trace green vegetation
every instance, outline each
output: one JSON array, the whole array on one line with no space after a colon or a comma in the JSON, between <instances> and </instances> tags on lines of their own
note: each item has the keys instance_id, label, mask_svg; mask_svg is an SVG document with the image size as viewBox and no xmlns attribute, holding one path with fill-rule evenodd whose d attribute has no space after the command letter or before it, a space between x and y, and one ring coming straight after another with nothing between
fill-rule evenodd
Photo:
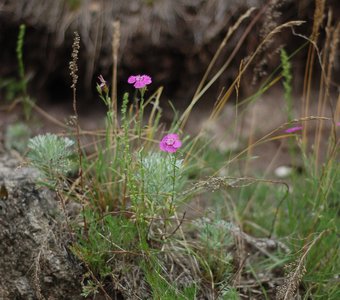
<instances>
[{"instance_id":1,"label":"green vegetation","mask_svg":"<svg viewBox=\"0 0 340 300\"><path fill-rule=\"evenodd\" d=\"M5 146L7 150L9 150L13 149L17 151L22 154L25 154L27 147L28 141L32 134L30 128L24 123L20 123L20 122L8 126L5 133Z\"/></svg>"},{"instance_id":2,"label":"green vegetation","mask_svg":"<svg viewBox=\"0 0 340 300\"><path fill-rule=\"evenodd\" d=\"M12 102L12 105L15 105L18 101L22 106L22 110L26 121L28 121L31 116L31 112L33 103L33 100L29 97L27 88L28 84L28 79L25 73L24 58L24 43L26 28L25 24L21 24L19 28L16 49L16 55L18 66L18 78L11 77L5 78L0 78L0 90L4 90L4 97L7 102Z\"/></svg>"},{"instance_id":3,"label":"green vegetation","mask_svg":"<svg viewBox=\"0 0 340 300\"><path fill-rule=\"evenodd\" d=\"M26 120L30 118L32 106L31 108L31 101L28 95L27 88L27 80L25 76L25 71L23 57L23 50L24 42L26 27L24 24L20 25L20 26L17 43L17 47L16 49L18 65L18 70L20 81L19 80L20 85L19 85L22 98L21 101L23 106L23 110Z\"/></svg>"},{"instance_id":4,"label":"green vegetation","mask_svg":"<svg viewBox=\"0 0 340 300\"><path fill-rule=\"evenodd\" d=\"M48 134L44 135L39 135L29 140L28 146L29 150L28 156L30 163L40 170L42 174L42 181L48 186L57 188L58 185L62 186L67 174L72 170L72 162L71 157L73 153L72 148L74 142L68 138L61 138L53 134Z\"/></svg>"},{"instance_id":5,"label":"green vegetation","mask_svg":"<svg viewBox=\"0 0 340 300\"><path fill-rule=\"evenodd\" d=\"M288 121L256 141L250 139L244 150L221 151L212 146L203 129L196 138L185 135L185 124L194 105L214 81L222 74L224 65L210 82L204 83L217 59L214 59L187 110L175 120L166 132L161 127L160 89L150 96L147 89L152 80L146 75L129 77L129 83L134 84L134 96L124 93L120 110L116 110L107 82L101 77L96 88L107 109L104 130L92 133L93 142L90 149L81 144L81 137L87 134L79 128L76 97L78 47L73 55L72 73L75 116L74 121L68 128L71 133L68 137L46 134L31 138L28 144L28 162L41 171L41 183L56 191L63 205L68 201L79 201L82 206L82 221L69 224L75 236L71 249L87 270L82 282L84 296L104 295L108 299L113 299L116 292L130 299L236 299L292 299L298 294L301 299L340 299L338 275L340 269L339 246L340 172L338 166L339 142L335 134L339 110L335 110L332 118L325 118L321 108L317 116L302 115L294 120L292 76L293 58L281 50L281 64L254 96L245 100L253 101L282 79ZM240 172L234 162L251 160L250 149L274 140L284 141L289 138L289 145L299 150L289 151L293 161L300 157L302 173L294 170L285 181L264 177L237 176ZM308 121L332 122L332 133L325 137L328 145L325 157L320 158L320 137L324 132L319 130L315 140L308 140L304 133ZM216 104L210 119L215 121L234 90L242 88L240 79L259 50L257 49L240 68L240 74ZM282 28L301 25L297 22L289 22L270 32L264 41L273 38ZM25 81L22 60L22 44L18 44L19 71L21 82ZM13 128L9 131L9 143L14 145L13 136L21 136L21 128ZM320 76L324 86L322 100L329 95L328 77ZM303 128L294 127L282 134L282 129L297 123L303 123ZM205 210L196 210L195 201L205 201ZM305 72L312 72L310 59ZM18 39L23 41L23 30ZM26 98L26 85L22 86ZM303 129L303 139L298 133ZM236 115L237 121L243 115Z\"/></svg>"}]
</instances>

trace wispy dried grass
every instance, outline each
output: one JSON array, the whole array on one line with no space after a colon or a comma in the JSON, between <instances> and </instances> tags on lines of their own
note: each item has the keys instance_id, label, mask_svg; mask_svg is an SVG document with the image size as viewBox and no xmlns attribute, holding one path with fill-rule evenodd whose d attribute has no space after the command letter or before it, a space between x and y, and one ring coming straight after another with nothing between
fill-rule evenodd
<instances>
[{"instance_id":1,"label":"wispy dried grass","mask_svg":"<svg viewBox=\"0 0 340 300\"><path fill-rule=\"evenodd\" d=\"M276 35L281 32L286 28L291 28L302 25L305 22L301 21L291 21L286 23L285 23L278 26L271 31L263 40L252 54L247 60L242 70L234 81L230 86L218 103L216 103L214 110L212 113L210 118L211 120L217 118L225 104L228 100L230 97L233 90L239 79L238 78L243 75L243 74L247 69L254 59L258 54L261 51L262 47Z\"/></svg>"},{"instance_id":2,"label":"wispy dried grass","mask_svg":"<svg viewBox=\"0 0 340 300\"><path fill-rule=\"evenodd\" d=\"M310 244L307 244L303 249L303 254L299 260L287 267L292 269L288 274L282 286L277 289L276 300L289 300L294 299L294 295L297 290L304 275L306 271L305 264L305 260L309 252L312 248L321 238L326 231L322 231Z\"/></svg>"},{"instance_id":3,"label":"wispy dried grass","mask_svg":"<svg viewBox=\"0 0 340 300\"><path fill-rule=\"evenodd\" d=\"M323 49L322 54L322 71L320 80L320 84L318 100L318 110L317 115L324 116L326 109L327 103L331 109L333 115L336 121L336 110L333 106L331 99L330 90L332 81L333 69L338 48L340 31L340 25L339 21L335 28L333 24L332 11L330 10L328 14L326 30L326 38ZM315 149L315 172L317 172L319 164L320 156L320 145L322 136L322 132L324 125L324 121L319 121L317 124L317 129L315 135L315 143L314 141Z\"/></svg>"},{"instance_id":4,"label":"wispy dried grass","mask_svg":"<svg viewBox=\"0 0 340 300\"><path fill-rule=\"evenodd\" d=\"M309 115L310 105L311 90L313 74L315 60L316 50L313 44L317 44L320 28L322 24L324 18L325 0L315 0L315 8L314 15L312 32L310 38L312 42L309 47L308 54L305 71L304 80L304 84L302 102L302 112L301 116L306 117ZM307 138L308 124L303 128L303 146L306 147L308 142Z\"/></svg>"},{"instance_id":5,"label":"wispy dried grass","mask_svg":"<svg viewBox=\"0 0 340 300\"><path fill-rule=\"evenodd\" d=\"M217 60L221 54L222 50L226 45L230 38L240 26L242 22L246 20L251 16L254 9L250 8L242 15L238 19L233 26L230 27L227 33L221 43L210 63L204 75L197 88L192 100L190 104L180 118L180 124L183 129L185 125L193 108L203 95L213 83L217 80L230 64L232 60L245 38L248 34L250 30L246 30L233 52L228 59L213 77L204 86L204 84L211 72ZM248 27L248 29L255 23L258 18L255 18ZM260 12L258 15L262 14Z\"/></svg>"},{"instance_id":6,"label":"wispy dried grass","mask_svg":"<svg viewBox=\"0 0 340 300\"><path fill-rule=\"evenodd\" d=\"M112 92L111 96L113 113L114 113L113 120L113 125L115 129L118 125L117 116L118 111L117 108L117 84L118 62L118 58L120 41L121 37L120 32L120 21L116 21L112 23L113 28L112 47L112 58L113 62L112 79Z\"/></svg>"}]
</instances>

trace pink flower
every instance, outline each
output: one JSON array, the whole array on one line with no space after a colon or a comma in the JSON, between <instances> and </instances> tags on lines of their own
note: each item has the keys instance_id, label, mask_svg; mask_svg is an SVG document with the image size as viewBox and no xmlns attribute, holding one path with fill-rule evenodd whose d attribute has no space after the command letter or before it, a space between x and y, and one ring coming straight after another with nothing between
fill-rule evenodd
<instances>
[{"instance_id":1,"label":"pink flower","mask_svg":"<svg viewBox=\"0 0 340 300\"><path fill-rule=\"evenodd\" d=\"M340 126L340 122L338 122L337 121L336 126Z\"/></svg>"},{"instance_id":2,"label":"pink flower","mask_svg":"<svg viewBox=\"0 0 340 300\"><path fill-rule=\"evenodd\" d=\"M285 133L294 133L294 132L302 130L304 128L301 126L295 126L297 127L292 127L285 130Z\"/></svg>"},{"instance_id":3,"label":"pink flower","mask_svg":"<svg viewBox=\"0 0 340 300\"><path fill-rule=\"evenodd\" d=\"M176 152L182 145L182 143L180 140L178 135L173 133L165 136L164 136L159 145L161 151L172 153Z\"/></svg>"},{"instance_id":4,"label":"pink flower","mask_svg":"<svg viewBox=\"0 0 340 300\"><path fill-rule=\"evenodd\" d=\"M128 79L128 83L130 84L133 84L135 88L139 89L143 88L152 83L151 77L147 75L138 75L134 76L130 76Z\"/></svg>"},{"instance_id":5,"label":"pink flower","mask_svg":"<svg viewBox=\"0 0 340 300\"><path fill-rule=\"evenodd\" d=\"M98 84L100 91L103 91L107 93L108 92L108 88L107 84L102 75L99 75L98 78L100 83Z\"/></svg>"}]
</instances>

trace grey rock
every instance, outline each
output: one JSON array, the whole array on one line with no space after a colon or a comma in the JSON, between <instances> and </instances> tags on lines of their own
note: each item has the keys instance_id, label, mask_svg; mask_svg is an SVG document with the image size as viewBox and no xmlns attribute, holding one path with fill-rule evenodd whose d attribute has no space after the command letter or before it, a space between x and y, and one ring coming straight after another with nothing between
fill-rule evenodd
<instances>
[{"instance_id":1,"label":"grey rock","mask_svg":"<svg viewBox=\"0 0 340 300\"><path fill-rule=\"evenodd\" d=\"M65 225L65 217L53 192L37 187L35 182L39 175L36 171L26 167L20 167L20 162L11 156L0 153L0 185L4 185L8 193L8 197L0 198L0 299L70 299L75 300L84 298L80 296L81 290L81 278L83 271L80 264L72 255L68 249L71 237Z\"/></svg>"}]
</instances>

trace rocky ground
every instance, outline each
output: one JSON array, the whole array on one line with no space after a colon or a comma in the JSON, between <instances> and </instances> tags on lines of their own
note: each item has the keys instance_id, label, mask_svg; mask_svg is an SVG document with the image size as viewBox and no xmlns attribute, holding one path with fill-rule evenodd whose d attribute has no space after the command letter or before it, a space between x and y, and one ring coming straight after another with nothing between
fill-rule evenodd
<instances>
[{"instance_id":1,"label":"rocky ground","mask_svg":"<svg viewBox=\"0 0 340 300\"><path fill-rule=\"evenodd\" d=\"M19 300L44 299L65 299L80 300L82 268L69 251L67 245L71 238L66 228L64 215L54 193L36 185L38 174L33 170L22 165L21 161L8 153L0 152L0 258L0 300L15 299Z\"/></svg>"}]
</instances>

